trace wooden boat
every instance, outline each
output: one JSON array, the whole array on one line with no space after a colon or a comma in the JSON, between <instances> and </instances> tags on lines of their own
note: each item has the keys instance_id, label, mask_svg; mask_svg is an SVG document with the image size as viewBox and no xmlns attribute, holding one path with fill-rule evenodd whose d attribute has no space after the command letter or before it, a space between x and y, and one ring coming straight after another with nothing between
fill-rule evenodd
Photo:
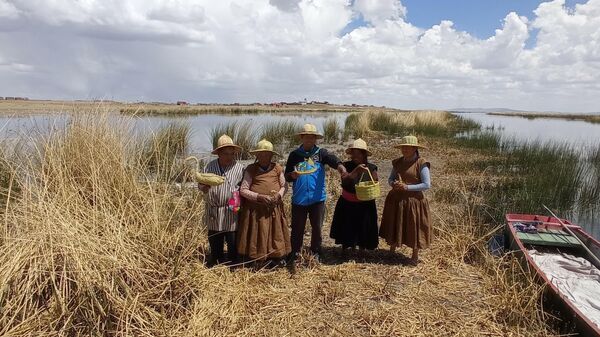
<instances>
[{"instance_id":1,"label":"wooden boat","mask_svg":"<svg viewBox=\"0 0 600 337\"><path fill-rule=\"evenodd\" d=\"M506 224L507 244L510 249L521 257L526 264L535 272L541 281L546 284L548 293L556 302L564 315L563 320L568 321L572 319L582 336L600 336L600 324L597 313L583 302L587 300L600 304L600 279L587 282L599 292L579 292L579 301L572 292L565 288L568 282L562 282L553 275L555 268L540 262L540 256L568 256L584 263L592 270L591 275L596 275L594 269L600 267L597 259L600 255L600 242L587 233L580 227L567 220L547 216L523 214L506 214ZM561 225L560 221L572 231L572 235ZM586 246L587 250L582 246Z\"/></svg>"}]
</instances>

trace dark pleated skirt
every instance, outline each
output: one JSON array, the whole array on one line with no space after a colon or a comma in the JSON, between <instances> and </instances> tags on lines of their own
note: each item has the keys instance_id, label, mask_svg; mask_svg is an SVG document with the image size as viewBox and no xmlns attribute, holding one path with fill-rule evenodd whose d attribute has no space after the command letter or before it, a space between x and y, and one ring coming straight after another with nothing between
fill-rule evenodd
<instances>
[{"instance_id":1,"label":"dark pleated skirt","mask_svg":"<svg viewBox=\"0 0 600 337\"><path fill-rule=\"evenodd\" d=\"M372 250L378 247L378 236L377 213L376 205L375 201L351 202L341 197L337 200L330 233L330 237L335 240L335 244L340 244L344 247L358 247Z\"/></svg>"}]
</instances>

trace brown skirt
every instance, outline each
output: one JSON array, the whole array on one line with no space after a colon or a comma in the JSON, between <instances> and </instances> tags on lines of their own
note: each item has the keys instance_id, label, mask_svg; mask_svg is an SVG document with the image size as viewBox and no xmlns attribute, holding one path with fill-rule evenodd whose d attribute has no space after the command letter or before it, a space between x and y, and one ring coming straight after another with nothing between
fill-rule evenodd
<instances>
[{"instance_id":1,"label":"brown skirt","mask_svg":"<svg viewBox=\"0 0 600 337\"><path fill-rule=\"evenodd\" d=\"M283 209L283 204L281 203L274 207L270 207L252 202L246 201L241 208L238 221L237 248L239 254L251 259L262 260L269 258L280 258L285 256L290 253L291 249L289 230Z\"/></svg>"},{"instance_id":2,"label":"brown skirt","mask_svg":"<svg viewBox=\"0 0 600 337\"><path fill-rule=\"evenodd\" d=\"M386 198L383 212L379 236L384 239L389 246L399 246L403 244L411 248L417 248L421 249L428 248L431 242L431 229L429 217L429 206L428 201L421 192L396 191L392 190L388 194Z\"/></svg>"}]
</instances>

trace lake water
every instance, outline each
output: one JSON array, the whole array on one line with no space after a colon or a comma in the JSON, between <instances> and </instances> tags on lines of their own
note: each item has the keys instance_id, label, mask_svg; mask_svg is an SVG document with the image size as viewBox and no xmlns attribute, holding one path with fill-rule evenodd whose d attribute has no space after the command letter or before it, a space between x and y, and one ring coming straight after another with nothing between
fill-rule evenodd
<instances>
[{"instance_id":1,"label":"lake water","mask_svg":"<svg viewBox=\"0 0 600 337\"><path fill-rule=\"evenodd\" d=\"M600 143L600 124L596 124L582 121L542 118L530 119L519 117L507 116L489 115L485 113L455 113L456 115L476 121L486 128L494 128L494 130L501 132L504 136L525 141L536 141L545 142L554 141L586 146L591 145L596 145Z\"/></svg>"}]
</instances>

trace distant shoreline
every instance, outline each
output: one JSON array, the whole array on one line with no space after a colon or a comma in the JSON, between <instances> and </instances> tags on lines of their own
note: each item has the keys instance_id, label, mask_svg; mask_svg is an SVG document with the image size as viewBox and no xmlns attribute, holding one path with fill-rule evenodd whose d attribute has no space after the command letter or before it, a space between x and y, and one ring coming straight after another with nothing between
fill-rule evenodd
<instances>
[{"instance_id":1,"label":"distant shoreline","mask_svg":"<svg viewBox=\"0 0 600 337\"><path fill-rule=\"evenodd\" d=\"M547 118L548 119L559 119L577 121L583 121L591 123L600 123L600 115L590 114L580 114L558 113L530 113L522 112L524 113L516 112L487 112L488 115L500 116L519 117L529 119Z\"/></svg>"},{"instance_id":2,"label":"distant shoreline","mask_svg":"<svg viewBox=\"0 0 600 337\"><path fill-rule=\"evenodd\" d=\"M77 112L104 112L119 113L129 115L175 116L210 114L247 114L270 113L349 113L369 110L399 112L404 110L363 105L343 105L316 103L310 103L302 104L298 103L256 104L185 104L150 102L143 102L129 103L114 101L91 101L78 100L74 101L48 100L0 100L0 115L22 115L57 114Z\"/></svg>"},{"instance_id":3,"label":"distant shoreline","mask_svg":"<svg viewBox=\"0 0 600 337\"><path fill-rule=\"evenodd\" d=\"M115 101L85 100L0 100L0 116L23 116L61 114L86 112L90 113L101 112L138 116L157 116L170 117L215 114L232 115L255 114L292 114L351 113L367 111L388 112L399 112L432 111L430 110L418 110L400 109L369 105L347 104L343 105L314 102L303 103L247 104L236 103L230 104L186 104L154 102L139 102L131 103Z\"/></svg>"}]
</instances>

